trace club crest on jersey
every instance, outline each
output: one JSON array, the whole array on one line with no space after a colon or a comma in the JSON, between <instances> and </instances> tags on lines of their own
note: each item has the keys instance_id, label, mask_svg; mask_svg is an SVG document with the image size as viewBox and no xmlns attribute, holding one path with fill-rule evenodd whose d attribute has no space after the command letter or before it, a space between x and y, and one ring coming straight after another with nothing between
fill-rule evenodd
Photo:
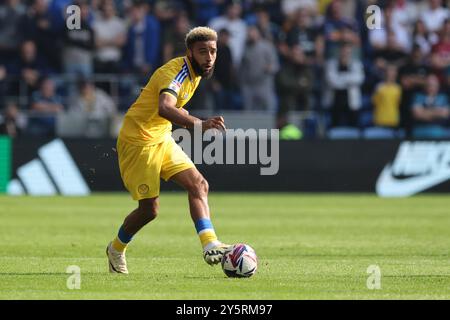
<instances>
[{"instance_id":1,"label":"club crest on jersey","mask_svg":"<svg viewBox=\"0 0 450 320\"><path fill-rule=\"evenodd\" d=\"M140 194L144 194L148 193L149 189L149 186L145 184L142 184L138 186L138 191Z\"/></svg>"}]
</instances>

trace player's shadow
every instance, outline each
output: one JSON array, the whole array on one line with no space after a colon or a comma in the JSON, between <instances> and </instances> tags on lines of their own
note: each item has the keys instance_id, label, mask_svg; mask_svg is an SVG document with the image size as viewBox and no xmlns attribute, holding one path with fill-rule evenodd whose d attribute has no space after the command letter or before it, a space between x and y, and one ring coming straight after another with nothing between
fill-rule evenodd
<instances>
[{"instance_id":1,"label":"player's shadow","mask_svg":"<svg viewBox=\"0 0 450 320\"><path fill-rule=\"evenodd\" d=\"M211 280L211 277L209 276L184 276L185 279L200 279Z\"/></svg>"}]
</instances>

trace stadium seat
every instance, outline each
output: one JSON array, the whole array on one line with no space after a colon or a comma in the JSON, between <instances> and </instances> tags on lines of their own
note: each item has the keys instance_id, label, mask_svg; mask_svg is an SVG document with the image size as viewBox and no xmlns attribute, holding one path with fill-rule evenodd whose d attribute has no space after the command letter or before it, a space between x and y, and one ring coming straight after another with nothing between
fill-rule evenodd
<instances>
[{"instance_id":1,"label":"stadium seat","mask_svg":"<svg viewBox=\"0 0 450 320\"><path fill-rule=\"evenodd\" d=\"M401 139L405 139L406 137L406 133L405 129L398 129L397 132L397 138Z\"/></svg>"},{"instance_id":2,"label":"stadium seat","mask_svg":"<svg viewBox=\"0 0 450 320\"><path fill-rule=\"evenodd\" d=\"M363 132L363 138L366 139L395 139L397 136L396 131L393 129L386 128L380 127L368 127L370 128L366 128Z\"/></svg>"},{"instance_id":3,"label":"stadium seat","mask_svg":"<svg viewBox=\"0 0 450 320\"><path fill-rule=\"evenodd\" d=\"M307 138L316 138L318 133L319 122L317 118L314 116L304 119L303 124L304 137Z\"/></svg>"},{"instance_id":4,"label":"stadium seat","mask_svg":"<svg viewBox=\"0 0 450 320\"><path fill-rule=\"evenodd\" d=\"M360 133L359 129L352 127L335 127L328 130L327 135L329 139L337 140L338 139L359 139L360 137Z\"/></svg>"}]
</instances>

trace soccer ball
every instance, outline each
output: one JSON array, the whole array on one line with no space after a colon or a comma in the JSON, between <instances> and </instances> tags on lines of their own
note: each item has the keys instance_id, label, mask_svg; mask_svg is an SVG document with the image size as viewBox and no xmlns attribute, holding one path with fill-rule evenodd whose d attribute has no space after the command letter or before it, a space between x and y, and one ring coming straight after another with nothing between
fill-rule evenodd
<instances>
[{"instance_id":1,"label":"soccer ball","mask_svg":"<svg viewBox=\"0 0 450 320\"><path fill-rule=\"evenodd\" d=\"M238 243L233 246L231 250L227 251L223 256L221 262L222 268L225 274L229 277L250 277L256 272L257 268L257 257L255 252L253 248L248 245L242 243Z\"/></svg>"}]
</instances>

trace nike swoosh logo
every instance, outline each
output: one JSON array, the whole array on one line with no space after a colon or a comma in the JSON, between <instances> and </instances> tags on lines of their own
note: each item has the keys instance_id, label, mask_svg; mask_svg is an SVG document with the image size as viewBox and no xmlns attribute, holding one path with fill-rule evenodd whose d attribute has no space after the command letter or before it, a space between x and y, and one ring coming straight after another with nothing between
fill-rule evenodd
<instances>
[{"instance_id":1,"label":"nike swoosh logo","mask_svg":"<svg viewBox=\"0 0 450 320\"><path fill-rule=\"evenodd\" d=\"M408 197L437 185L450 179L450 169L446 170L443 170L426 175L418 176L400 180L393 177L392 170L391 171L392 165L389 164L384 168L377 181L376 186L376 191L379 196L384 197Z\"/></svg>"}]
</instances>

